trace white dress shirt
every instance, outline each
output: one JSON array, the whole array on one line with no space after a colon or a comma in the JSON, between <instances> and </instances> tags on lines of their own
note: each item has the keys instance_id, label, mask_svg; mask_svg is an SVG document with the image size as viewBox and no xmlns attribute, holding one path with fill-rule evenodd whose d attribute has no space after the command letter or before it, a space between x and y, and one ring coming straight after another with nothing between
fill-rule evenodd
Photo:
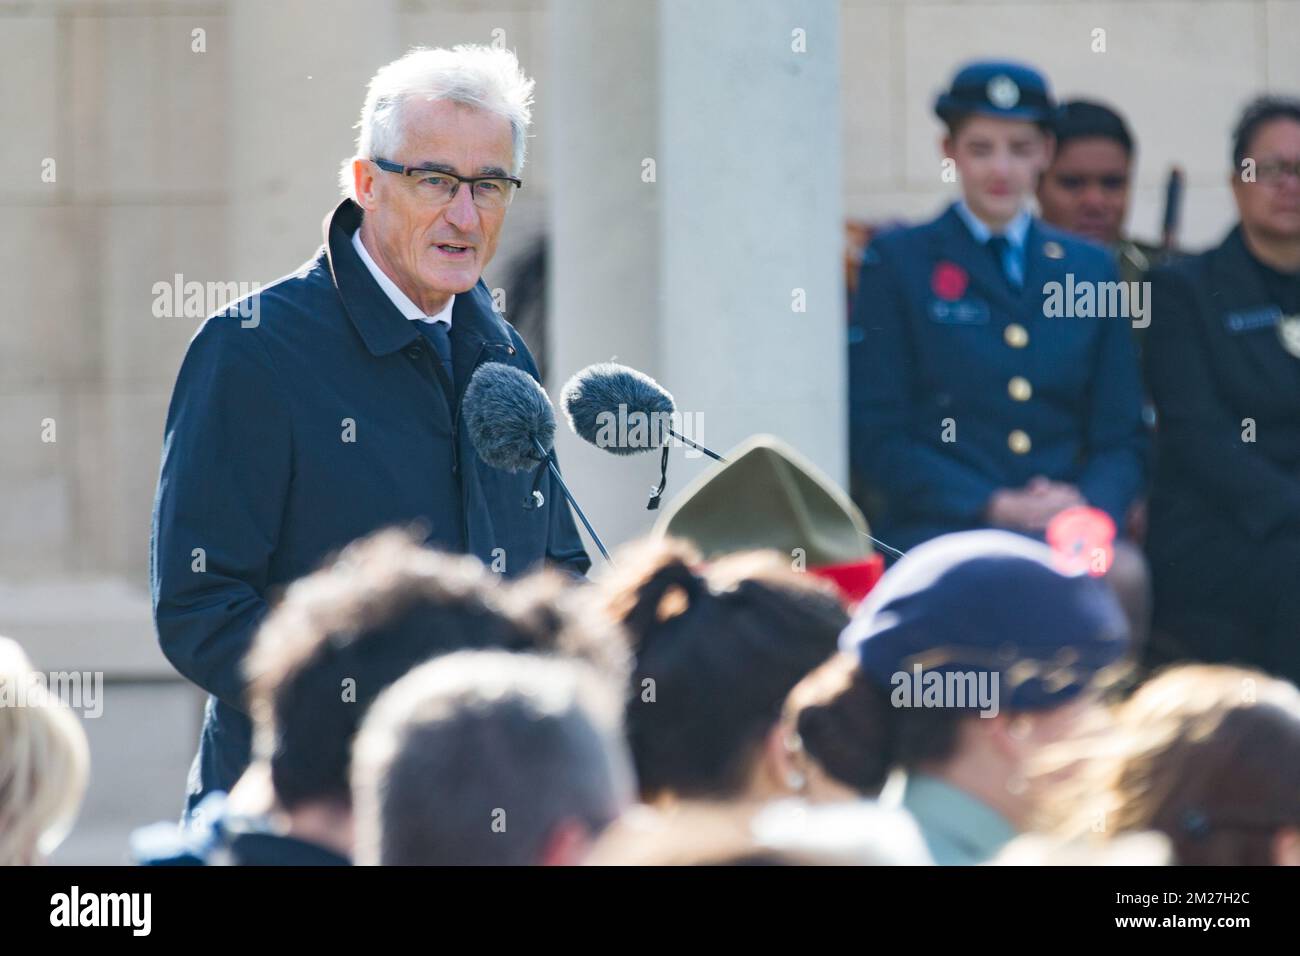
<instances>
[{"instance_id":1,"label":"white dress shirt","mask_svg":"<svg viewBox=\"0 0 1300 956\"><path fill-rule=\"evenodd\" d=\"M385 293L407 319L426 323L445 322L449 330L452 324L452 311L455 299L454 293L443 309L435 316L428 316L391 280L375 262L364 245L358 229L352 236L352 243L362 261Z\"/></svg>"}]
</instances>

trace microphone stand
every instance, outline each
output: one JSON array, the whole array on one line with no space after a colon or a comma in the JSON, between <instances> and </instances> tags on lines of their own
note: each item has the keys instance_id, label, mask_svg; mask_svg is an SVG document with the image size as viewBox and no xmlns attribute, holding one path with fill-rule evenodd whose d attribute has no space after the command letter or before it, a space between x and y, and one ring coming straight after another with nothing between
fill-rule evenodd
<instances>
[{"instance_id":1,"label":"microphone stand","mask_svg":"<svg viewBox=\"0 0 1300 956\"><path fill-rule=\"evenodd\" d=\"M607 563L613 563L604 545L564 481L556 463L552 452L548 452L535 437L531 437L532 442L535 449L542 457L560 488L565 498L577 514L585 528Z\"/></svg>"}]
</instances>

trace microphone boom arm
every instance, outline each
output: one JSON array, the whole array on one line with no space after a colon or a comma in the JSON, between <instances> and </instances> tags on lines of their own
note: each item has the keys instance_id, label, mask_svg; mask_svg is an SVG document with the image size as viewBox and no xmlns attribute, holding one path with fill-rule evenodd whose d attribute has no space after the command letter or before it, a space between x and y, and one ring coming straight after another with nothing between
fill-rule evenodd
<instances>
[{"instance_id":1,"label":"microphone boom arm","mask_svg":"<svg viewBox=\"0 0 1300 956\"><path fill-rule=\"evenodd\" d=\"M665 429L669 435L681 441L685 444L707 455L714 460L725 463L727 460L718 454L686 437L669 427Z\"/></svg>"},{"instance_id":2,"label":"microphone boom arm","mask_svg":"<svg viewBox=\"0 0 1300 956\"><path fill-rule=\"evenodd\" d=\"M565 498L576 513L606 562L612 565L613 563L603 543L568 488L559 470L552 452L547 452L535 436L531 438L534 447L546 463L551 474L559 486Z\"/></svg>"}]
</instances>

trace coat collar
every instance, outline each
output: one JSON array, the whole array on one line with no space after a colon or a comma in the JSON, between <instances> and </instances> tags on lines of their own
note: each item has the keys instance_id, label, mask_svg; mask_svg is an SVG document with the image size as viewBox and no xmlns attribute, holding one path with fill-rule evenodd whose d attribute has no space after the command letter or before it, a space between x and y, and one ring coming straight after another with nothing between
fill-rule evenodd
<instances>
[{"instance_id":1,"label":"coat collar","mask_svg":"<svg viewBox=\"0 0 1300 956\"><path fill-rule=\"evenodd\" d=\"M1224 313L1272 304L1255 259L1250 253L1245 243L1239 222L1227 235L1214 256L1211 268L1211 287Z\"/></svg>"},{"instance_id":2,"label":"coat collar","mask_svg":"<svg viewBox=\"0 0 1300 956\"><path fill-rule=\"evenodd\" d=\"M958 213L954 202L936 222L937 229L933 233L934 259L955 262L967 271L972 281L988 299L999 301L1006 309L1015 309L1018 304L1016 295L1006 281L989 251L978 243ZM1031 255L1026 247L1026 274ZM1028 243L1033 237L1032 223L1030 233L1025 237Z\"/></svg>"},{"instance_id":3,"label":"coat collar","mask_svg":"<svg viewBox=\"0 0 1300 956\"><path fill-rule=\"evenodd\" d=\"M349 318L372 355L383 356L399 351L420 337L420 333L384 293L357 254L351 242L352 235L361 224L362 210L353 200L345 199L327 216L323 224L326 254L331 275ZM510 327L493 308L492 298L481 278L469 292L457 293L453 308L453 326L460 341L477 352L480 344L492 344L504 349L513 349Z\"/></svg>"},{"instance_id":4,"label":"coat collar","mask_svg":"<svg viewBox=\"0 0 1300 956\"><path fill-rule=\"evenodd\" d=\"M1061 279L1067 267L1061 235L1031 216L1023 231L1024 285L1019 293L1010 287L990 252L977 241L959 214L955 202L936 220L932 238L932 253L935 259L955 262L968 271L973 282L989 300L999 302L1002 307L1019 315L1041 313L1044 287L1048 281ZM1047 251L1053 243L1059 250L1055 256L1048 256Z\"/></svg>"}]
</instances>

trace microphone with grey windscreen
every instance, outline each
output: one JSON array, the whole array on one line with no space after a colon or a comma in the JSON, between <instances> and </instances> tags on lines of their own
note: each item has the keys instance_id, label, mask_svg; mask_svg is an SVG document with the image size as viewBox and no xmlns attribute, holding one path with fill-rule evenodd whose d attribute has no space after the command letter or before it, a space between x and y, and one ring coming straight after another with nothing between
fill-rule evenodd
<instances>
[{"instance_id":1,"label":"microphone with grey windscreen","mask_svg":"<svg viewBox=\"0 0 1300 956\"><path fill-rule=\"evenodd\" d=\"M724 457L682 435L669 425L676 411L675 401L670 393L651 377L639 371L616 363L607 362L588 366L573 375L561 390L561 404L571 429L584 440L613 454L625 456L653 450L662 446L660 484L652 489L647 509L656 510L665 489L669 445L665 436L672 437L720 462L727 462ZM865 532L864 536L880 548L898 557L904 553ZM629 422L640 425L640 429L627 427Z\"/></svg>"},{"instance_id":2,"label":"microphone with grey windscreen","mask_svg":"<svg viewBox=\"0 0 1300 956\"><path fill-rule=\"evenodd\" d=\"M660 433L677 439L717 461L726 461L723 457L679 433L669 425L676 408L672 395L650 376L618 363L607 362L588 366L572 376L561 390L561 404L571 429L587 442L617 455L630 455L653 450L665 444ZM640 421L645 438L640 441L634 440L635 429L616 428L613 436L601 433L612 423L619 423Z\"/></svg>"},{"instance_id":3,"label":"microphone with grey windscreen","mask_svg":"<svg viewBox=\"0 0 1300 956\"><path fill-rule=\"evenodd\" d=\"M613 454L625 456L661 448L659 484L652 487L646 510L657 510L666 488L669 447L668 437L672 437L720 462L725 461L723 457L679 433L672 426L676 409L673 397L650 376L620 364L609 362L588 366L571 377L561 391L561 403L572 430L586 441Z\"/></svg>"},{"instance_id":4,"label":"microphone with grey windscreen","mask_svg":"<svg viewBox=\"0 0 1300 956\"><path fill-rule=\"evenodd\" d=\"M559 470L554 455L555 416L551 401L539 383L524 371L501 363L490 362L477 367L463 394L462 408L469 437L478 454L488 465L513 473L537 469L539 481L545 465L605 559L610 560L607 550L570 491ZM533 498L540 499L540 491L535 488ZM530 502L525 502L525 507L536 507Z\"/></svg>"}]
</instances>

